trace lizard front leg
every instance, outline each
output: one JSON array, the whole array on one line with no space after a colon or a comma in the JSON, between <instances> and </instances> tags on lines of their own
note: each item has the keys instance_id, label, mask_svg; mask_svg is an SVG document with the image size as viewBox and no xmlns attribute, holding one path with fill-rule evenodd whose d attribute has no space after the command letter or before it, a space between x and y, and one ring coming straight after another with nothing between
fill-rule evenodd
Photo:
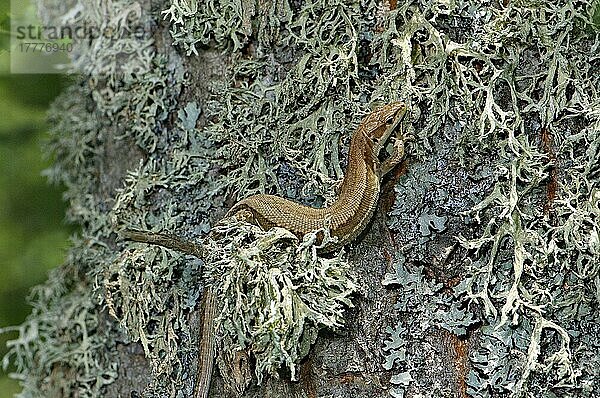
<instances>
[{"instance_id":1,"label":"lizard front leg","mask_svg":"<svg viewBox=\"0 0 600 398\"><path fill-rule=\"evenodd\" d=\"M379 174L382 178L401 162L404 157L405 153L405 143L413 138L409 136L405 138L396 138L394 145L394 149L392 154L386 159L382 162L379 168Z\"/></svg>"}]
</instances>

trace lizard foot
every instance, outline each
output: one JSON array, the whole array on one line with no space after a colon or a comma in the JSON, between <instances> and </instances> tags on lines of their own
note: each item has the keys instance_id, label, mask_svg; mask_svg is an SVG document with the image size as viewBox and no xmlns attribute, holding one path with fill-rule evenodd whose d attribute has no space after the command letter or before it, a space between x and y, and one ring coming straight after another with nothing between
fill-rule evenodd
<instances>
[{"instance_id":1,"label":"lizard foot","mask_svg":"<svg viewBox=\"0 0 600 398\"><path fill-rule=\"evenodd\" d=\"M392 154L387 159L382 162L380 169L380 175L383 176L388 173L401 162L404 157L405 153L405 142L414 140L410 135L405 138L396 138L394 144L394 148Z\"/></svg>"}]
</instances>

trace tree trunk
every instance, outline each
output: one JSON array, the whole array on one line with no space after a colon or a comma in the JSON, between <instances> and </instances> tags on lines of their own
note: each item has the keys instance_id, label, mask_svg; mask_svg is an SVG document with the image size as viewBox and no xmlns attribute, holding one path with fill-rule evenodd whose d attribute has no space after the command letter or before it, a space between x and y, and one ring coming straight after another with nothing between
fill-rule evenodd
<instances>
[{"instance_id":1,"label":"tree trunk","mask_svg":"<svg viewBox=\"0 0 600 398\"><path fill-rule=\"evenodd\" d=\"M379 206L370 227L346 249L359 289L345 316L345 329L335 332L322 329L308 356L302 360L297 383L284 369L246 390L244 397L459 397L591 395L598 391L598 302L600 290L598 228L599 68L598 5L572 1L498 2L475 1L209 0L202 5L189 0L92 2L40 0L45 24L110 26L120 32L142 25L144 37L125 36L112 43L105 37L75 43L74 64L84 75L50 110L54 128L49 145L57 161L48 175L67 184L71 220L83 226L68 259L32 295L34 310L8 354L18 365L26 396L191 397L198 365L196 352L203 285L203 262L174 252L120 242L116 231L125 226L172 233L200 242L236 200L258 192L277 194L316 207L331 200L345 164L349 137L370 107L402 99L412 109L404 128L415 137L405 161L384 181ZM216 369L209 396L222 397L232 393Z\"/></svg>"}]
</instances>

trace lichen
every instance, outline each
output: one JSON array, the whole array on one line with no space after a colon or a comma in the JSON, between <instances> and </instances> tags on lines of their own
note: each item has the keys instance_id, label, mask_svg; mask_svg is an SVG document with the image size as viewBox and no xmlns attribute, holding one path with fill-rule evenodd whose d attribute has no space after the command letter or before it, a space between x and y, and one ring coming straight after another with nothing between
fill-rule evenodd
<instances>
[{"instance_id":1,"label":"lichen","mask_svg":"<svg viewBox=\"0 0 600 398\"><path fill-rule=\"evenodd\" d=\"M135 25L147 26L151 35L126 39L118 49L107 42L79 43L74 63L85 77L57 102L50 116L55 127L49 144L56 164L47 174L66 184L70 219L83 227L79 238L74 240L71 259L32 294L33 313L21 327L7 359L17 364L17 376L25 386L21 396L50 396L57 388L63 396L99 397L120 371L112 348L115 342L139 342L150 364L152 381L144 396L176 396L189 379L189 355L194 351L192 326L186 323L202 293L204 264L163 249L114 242L114 232L124 225L179 233L194 240L207 233L224 206L223 200L268 191L318 206L332 198L334 182L342 176L344 151L350 133L371 105L402 99L411 109L409 132L417 137L411 148L411 165L396 186L397 198L388 223L402 247L394 256L396 270L385 279L386 287L404 292L397 301L399 321L389 327L384 368L392 372L393 396L402 396L413 387L428 388L427 381L419 377L429 364L418 355L419 343L434 327L474 341L469 357L468 392L471 396L577 394L589 397L597 387L599 345L592 330L597 327L598 295L598 156L600 124L598 37L598 1L513 1L509 2L409 0L390 11L387 2L328 0L282 1L208 0L202 8L186 0L158 3L44 0L41 11L54 24L94 23L124 32ZM314 312L299 312L301 327L277 329L285 344L280 348L256 343L267 334L254 319L265 307L248 307L233 318L219 317L228 346L251 347L258 353L257 377L276 372L281 365L293 371L320 327L341 325L341 308L352 285L335 273L316 284L338 287L338 295ZM226 79L209 81L206 99L179 98L184 80L178 65L194 59L206 48L222 50ZM451 263L450 273L467 275L460 283L431 279L431 269ZM303 264L310 269L348 265L339 259L320 260L310 255ZM217 251L216 261L232 273L252 270ZM169 35L175 46L191 59L173 59L170 43L155 44ZM225 326L228 322L249 331L240 342ZM116 148L126 148L125 162L106 157ZM246 286L254 274L220 289ZM291 338L305 335L304 345L294 346ZM551 180L558 182L555 197L548 194ZM170 33L156 32L163 17ZM438 394L448 394L448 385L433 387ZM292 256L291 249L268 255ZM550 138L549 146L542 143L543 130Z\"/></svg>"},{"instance_id":2,"label":"lichen","mask_svg":"<svg viewBox=\"0 0 600 398\"><path fill-rule=\"evenodd\" d=\"M110 354L116 343L110 336L115 332L114 327L101 316L98 303L89 283L80 279L80 275L85 273L97 263L110 255L96 242L84 242L78 239L73 242L76 248L71 251L67 263L51 273L47 282L34 288L31 293L29 299L33 306L32 312L24 323L19 326L5 329L19 332L18 337L8 343L9 352L4 359L5 368L11 360L18 370L10 375L21 383L23 390L18 397L66 396L75 391L83 397L100 397L104 387L113 382L117 377L117 366Z\"/></svg>"},{"instance_id":3,"label":"lichen","mask_svg":"<svg viewBox=\"0 0 600 398\"><path fill-rule=\"evenodd\" d=\"M259 2L255 0L235 0L231 1L217 0L210 0L202 4L188 0L174 0L167 9L162 12L165 19L169 21L173 44L182 46L187 56L198 55L198 49L212 44L218 48L238 51L248 44L250 37L254 34L258 34L259 41L262 45L278 40L278 33L281 25L291 22L293 13L287 0L282 0Z\"/></svg>"},{"instance_id":4,"label":"lichen","mask_svg":"<svg viewBox=\"0 0 600 398\"><path fill-rule=\"evenodd\" d=\"M387 84L402 87L419 107L427 106L429 113L420 115L421 138L432 137L419 149L432 161L459 162L474 181L490 181L491 193L466 207L470 181L458 197L449 196L446 188L430 184L434 196L444 202L436 207L452 211L449 229L454 230L453 223L464 223L475 236L460 236L458 241L464 249L462 260L468 276L454 288L453 296L470 308L462 320L454 305L446 304L446 314L451 314L452 322L438 325L458 333L473 324L473 313L483 325L477 351L472 351L467 393L478 398L508 393L512 396L533 396L568 393L589 396L597 383L597 344L588 340L588 326L599 309L597 292L599 255L597 248L598 182L596 170L599 127L598 116L599 60L594 55L600 43L591 18L598 6L588 2L519 1L496 7L461 0L447 5L420 2L401 8L389 20L399 28L383 46L386 60L393 54L401 61L392 67L398 77ZM426 206L407 207L419 202L399 197L390 224L394 229L406 225L404 209L421 218L428 215ZM431 157L427 143L437 145L440 139L430 135L441 130L459 138L455 154L442 153ZM435 181L440 172L431 167L424 168L431 176L418 168L409 171L409 179ZM398 331L409 326L400 324L392 332L395 348L405 346ZM427 246L415 250L413 260L426 261ZM468 35L448 31L451 21L469 31ZM421 231L421 244L429 245L433 240ZM387 363L398 357L396 350L391 350ZM405 187L409 191L421 195L422 189ZM484 313L472 312L481 304ZM473 227L484 229L478 237Z\"/></svg>"},{"instance_id":5,"label":"lichen","mask_svg":"<svg viewBox=\"0 0 600 398\"><path fill-rule=\"evenodd\" d=\"M343 251L329 259L317 254L318 249L332 240L327 231L317 231L307 234L302 242L287 230L280 228L263 231L259 227L229 218L215 227L206 247L207 279L214 288L220 303L216 329L221 353L248 350L256 360L255 373L259 384L266 374L275 375L283 367L289 369L292 380L297 380L297 367L315 341L319 330L325 328L336 330L344 326L344 309L352 306L350 296L358 290ZM324 234L324 240L317 245L317 234Z\"/></svg>"},{"instance_id":6,"label":"lichen","mask_svg":"<svg viewBox=\"0 0 600 398\"><path fill-rule=\"evenodd\" d=\"M152 36L134 37L127 34L136 24L153 24L151 15L137 3L115 1L101 13L102 3L74 1L68 4L57 4L49 1L40 5L40 12L46 23L55 26L89 26L112 27L120 37L118 49L110 38L101 36L95 40L76 42L73 55L74 67L84 73L85 79L77 79L73 86L57 100L49 114L52 128L47 146L55 165L46 172L51 180L64 183L67 189L64 197L69 201L68 220L82 225L80 236L74 239L68 262L52 274L47 282L35 289L30 298L34 310L25 323L18 327L19 337L11 343L10 351L5 360L5 367L11 357L18 370L13 376L21 381L23 390L20 396L71 396L92 397L103 396L106 387L117 378L118 364L114 349L118 341L130 341L129 331L116 328L116 323L108 321L105 310L107 300L118 301L105 286L97 284L108 272L117 255L109 248L109 237L113 232L113 219L107 211L117 182L120 170L115 162L107 157L107 147L114 147L115 142L122 146L136 144L150 153L167 143L166 137L157 135L174 105L173 99L178 95L177 74L169 69L166 58L155 53ZM189 299L182 308L194 307L193 290L189 286L185 289ZM142 325L138 319L135 331L140 333L149 323ZM187 284L193 278L188 274L180 281ZM118 150L113 156L120 157Z\"/></svg>"},{"instance_id":7,"label":"lichen","mask_svg":"<svg viewBox=\"0 0 600 398\"><path fill-rule=\"evenodd\" d=\"M194 325L185 321L190 311L196 306L200 292L197 286L202 263L196 260L183 261L182 255L158 248L139 247L126 249L104 270L97 286L101 298L99 303L119 325L123 333L133 342L139 342L151 364L155 384L161 376L160 385L165 385L165 377L175 390L183 390L182 378L177 376L183 373L182 353L190 349L189 342L195 334Z\"/></svg>"}]
</instances>

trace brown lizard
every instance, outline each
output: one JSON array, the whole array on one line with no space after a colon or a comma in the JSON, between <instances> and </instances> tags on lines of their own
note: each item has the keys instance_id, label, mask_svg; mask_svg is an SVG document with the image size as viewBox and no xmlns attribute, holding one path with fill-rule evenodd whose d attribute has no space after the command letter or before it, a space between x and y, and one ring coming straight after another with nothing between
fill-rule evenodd
<instances>
[{"instance_id":1,"label":"brown lizard","mask_svg":"<svg viewBox=\"0 0 600 398\"><path fill-rule=\"evenodd\" d=\"M261 194L241 200L230 209L226 216L237 215L267 230L273 227L282 227L290 231L300 238L309 232L328 227L332 235L338 239L336 243L326 247L324 251L330 251L342 247L355 239L367 226L375 210L379 196L381 178L403 159L404 154L403 139L398 139L395 143L395 150L391 157L382 163L378 159L379 153L405 114L406 108L403 103L395 102L382 107L371 113L363 120L352 137L348 157L348 163L338 198L329 207L317 208L302 205L278 196Z\"/></svg>"},{"instance_id":2,"label":"brown lizard","mask_svg":"<svg viewBox=\"0 0 600 398\"><path fill-rule=\"evenodd\" d=\"M251 196L236 203L226 215L246 220L267 230L273 227L284 227L300 238L306 233L322 228L328 228L337 241L321 249L322 252L333 251L351 242L365 230L376 208L380 192L380 180L401 161L404 155L404 137L397 137L394 143L394 153L382 162L378 159L380 153L403 118L407 110L404 103L394 102L379 108L368 115L361 123L351 138L347 167L339 192L339 196L330 206L323 208L313 208L276 196L263 194ZM217 308L215 293L208 286L203 302L203 319L199 350L199 371L195 391L195 398L204 398L208 396L214 361L215 351L214 320L216 316ZM170 235L132 230L125 230L120 233L125 239L159 245L202 258L202 245Z\"/></svg>"}]
</instances>

